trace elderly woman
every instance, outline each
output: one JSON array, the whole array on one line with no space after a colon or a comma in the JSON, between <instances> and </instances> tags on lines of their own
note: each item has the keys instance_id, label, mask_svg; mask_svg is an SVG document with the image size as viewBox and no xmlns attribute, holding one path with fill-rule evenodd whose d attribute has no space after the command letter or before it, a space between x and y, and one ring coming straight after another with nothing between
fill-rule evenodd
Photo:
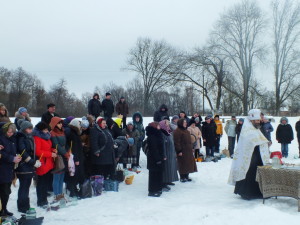
<instances>
[{"instance_id":1,"label":"elderly woman","mask_svg":"<svg viewBox=\"0 0 300 225\"><path fill-rule=\"evenodd\" d=\"M14 169L15 165L21 161L21 157L16 155L17 152L15 135L16 131L16 127L13 123L7 122L9 123L0 123L0 149L1 153L0 164L0 195L2 207L0 214L1 217L7 216L11 216L14 214L7 210L7 205L11 191L11 187L12 181L14 177Z\"/></svg>"},{"instance_id":2,"label":"elderly woman","mask_svg":"<svg viewBox=\"0 0 300 225\"><path fill-rule=\"evenodd\" d=\"M164 151L166 160L163 166L163 185L166 189L170 190L169 186L167 185L176 185L172 182L178 181L177 167L177 163L175 149L174 144L173 137L171 134L170 121L168 120L164 120L160 122L159 122L161 129L162 134L164 141Z\"/></svg>"},{"instance_id":3,"label":"elderly woman","mask_svg":"<svg viewBox=\"0 0 300 225\"><path fill-rule=\"evenodd\" d=\"M190 121L190 127L189 125L188 130L193 137L195 137L195 143L193 147L194 155L195 155L195 159L197 159L200 155L200 148L201 148L200 144L200 140L202 136L202 134L200 130L196 125L196 122L194 118L193 117Z\"/></svg>"},{"instance_id":4,"label":"elderly woman","mask_svg":"<svg viewBox=\"0 0 300 225\"><path fill-rule=\"evenodd\" d=\"M90 129L90 143L92 156L93 170L93 175L103 175L106 180L108 177L112 178L115 173L115 158L114 141L112 136L106 125L106 120L98 117L96 123L94 127Z\"/></svg>"},{"instance_id":5,"label":"elderly woman","mask_svg":"<svg viewBox=\"0 0 300 225\"><path fill-rule=\"evenodd\" d=\"M174 139L175 149L177 154L177 158L180 176L180 181L184 183L184 182L188 182L192 181L189 177L189 173L197 172L197 167L194 158L193 153L193 149L191 141L191 136L188 130L187 129L187 123L186 119L183 118L178 120L178 127L174 132Z\"/></svg>"}]
</instances>

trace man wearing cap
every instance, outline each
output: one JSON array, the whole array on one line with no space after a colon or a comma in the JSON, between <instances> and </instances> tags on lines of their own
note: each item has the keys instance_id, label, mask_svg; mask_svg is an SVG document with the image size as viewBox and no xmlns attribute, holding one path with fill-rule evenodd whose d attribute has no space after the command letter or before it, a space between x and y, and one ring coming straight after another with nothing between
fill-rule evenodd
<instances>
[{"instance_id":1,"label":"man wearing cap","mask_svg":"<svg viewBox=\"0 0 300 225\"><path fill-rule=\"evenodd\" d=\"M15 112L15 117L16 117L14 122L17 128L17 130L20 130L20 125L19 127L18 121L22 119L27 121L30 122L31 122L31 120L28 113L26 108L24 107L20 107L16 113Z\"/></svg>"},{"instance_id":2,"label":"man wearing cap","mask_svg":"<svg viewBox=\"0 0 300 225\"><path fill-rule=\"evenodd\" d=\"M117 115L122 115L123 125L124 129L126 126L126 120L127 116L129 113L129 107L126 101L125 102L125 98L122 96L119 101L116 105L116 107L115 107Z\"/></svg>"},{"instance_id":3,"label":"man wearing cap","mask_svg":"<svg viewBox=\"0 0 300 225\"><path fill-rule=\"evenodd\" d=\"M102 112L102 108L99 95L100 94L96 93L92 96L94 97L90 100L89 99L88 106L88 113L93 116L94 116L95 119L99 117L101 112Z\"/></svg>"},{"instance_id":4,"label":"man wearing cap","mask_svg":"<svg viewBox=\"0 0 300 225\"><path fill-rule=\"evenodd\" d=\"M235 144L236 138L236 127L237 123L236 120L236 116L232 115L234 116L231 116L231 120L228 120L226 123L225 127L225 131L228 137L228 149L230 153L231 159L234 153Z\"/></svg>"},{"instance_id":5,"label":"man wearing cap","mask_svg":"<svg viewBox=\"0 0 300 225\"><path fill-rule=\"evenodd\" d=\"M114 112L114 105L112 100L111 99L111 95L108 91L106 94L106 98L102 101L102 106L104 113L104 117L106 120L110 118L112 118L112 116Z\"/></svg>"},{"instance_id":6,"label":"man wearing cap","mask_svg":"<svg viewBox=\"0 0 300 225\"><path fill-rule=\"evenodd\" d=\"M260 129L260 115L261 111L258 109L253 109L249 111L248 116L244 121L243 128L240 135L236 150L234 155L228 184L235 185L234 193L240 195L244 199L248 200L253 199L262 198L262 195L257 182L256 183L256 178L257 166L262 166L269 162L270 157L268 147L268 142L269 142L263 134Z\"/></svg>"},{"instance_id":7,"label":"man wearing cap","mask_svg":"<svg viewBox=\"0 0 300 225\"><path fill-rule=\"evenodd\" d=\"M45 112L42 116L41 121L44 122L49 125L51 121L52 117L59 117L59 115L55 112L56 110L56 105L52 103L49 103L47 106L47 110L48 108L47 112Z\"/></svg>"}]
</instances>

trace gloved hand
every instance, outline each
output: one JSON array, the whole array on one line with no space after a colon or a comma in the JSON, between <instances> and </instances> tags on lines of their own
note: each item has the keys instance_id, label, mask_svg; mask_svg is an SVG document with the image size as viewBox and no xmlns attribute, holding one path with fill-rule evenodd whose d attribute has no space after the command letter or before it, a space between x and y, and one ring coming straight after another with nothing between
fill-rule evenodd
<instances>
[{"instance_id":1,"label":"gloved hand","mask_svg":"<svg viewBox=\"0 0 300 225\"><path fill-rule=\"evenodd\" d=\"M37 160L34 165L35 168L37 168L41 167L41 163L40 160Z\"/></svg>"},{"instance_id":2,"label":"gloved hand","mask_svg":"<svg viewBox=\"0 0 300 225\"><path fill-rule=\"evenodd\" d=\"M118 145L116 144L114 144L114 148L117 149L118 147Z\"/></svg>"}]
</instances>

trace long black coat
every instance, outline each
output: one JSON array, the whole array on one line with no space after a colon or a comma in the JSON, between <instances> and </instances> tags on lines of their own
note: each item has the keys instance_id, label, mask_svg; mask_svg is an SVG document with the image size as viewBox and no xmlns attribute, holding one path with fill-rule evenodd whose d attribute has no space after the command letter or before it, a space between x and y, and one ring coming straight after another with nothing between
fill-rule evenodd
<instances>
[{"instance_id":1,"label":"long black coat","mask_svg":"<svg viewBox=\"0 0 300 225\"><path fill-rule=\"evenodd\" d=\"M280 143L290 144L291 142L294 138L293 132L292 128L290 124L282 125L284 124L279 124L276 131L276 140Z\"/></svg>"},{"instance_id":2,"label":"long black coat","mask_svg":"<svg viewBox=\"0 0 300 225\"><path fill-rule=\"evenodd\" d=\"M34 141L33 137L25 134L21 132L18 132L16 138L17 136L17 153L21 155L22 153L22 161L20 162L18 167L16 171L18 172L16 173L33 173L35 169L34 167L35 161L35 150ZM23 152L24 150L24 154Z\"/></svg>"},{"instance_id":3,"label":"long black coat","mask_svg":"<svg viewBox=\"0 0 300 225\"><path fill-rule=\"evenodd\" d=\"M113 101L108 99L104 99L102 102L102 106L104 113L104 117L106 117L111 118L114 112L114 106Z\"/></svg>"},{"instance_id":4,"label":"long black coat","mask_svg":"<svg viewBox=\"0 0 300 225\"><path fill-rule=\"evenodd\" d=\"M96 124L94 127L90 128L90 145L92 156L92 163L96 165L114 165L115 163L115 159L114 142L111 134L108 129L102 129ZM95 155L99 153L99 157Z\"/></svg>"},{"instance_id":5,"label":"long black coat","mask_svg":"<svg viewBox=\"0 0 300 225\"><path fill-rule=\"evenodd\" d=\"M94 98L90 100L89 99L88 106L88 112L89 114L94 116L95 118L99 117L101 112L102 112L102 107L101 103L98 99L94 99Z\"/></svg>"},{"instance_id":6,"label":"long black coat","mask_svg":"<svg viewBox=\"0 0 300 225\"><path fill-rule=\"evenodd\" d=\"M1 128L6 123L1 123L0 126L0 145L4 146L4 149L1 150L0 167L0 184L6 183L10 183L13 180L14 168L15 163L13 162L15 155L16 157L17 150L16 139L15 135L9 138L3 133Z\"/></svg>"},{"instance_id":7,"label":"long black coat","mask_svg":"<svg viewBox=\"0 0 300 225\"><path fill-rule=\"evenodd\" d=\"M149 150L147 156L147 169L151 171L162 171L163 169L162 165L164 157L164 140L161 132L158 130L152 127L148 126L147 128L146 126L146 134L148 137L147 141L148 143Z\"/></svg>"},{"instance_id":8,"label":"long black coat","mask_svg":"<svg viewBox=\"0 0 300 225\"><path fill-rule=\"evenodd\" d=\"M168 117L169 119L168 109L166 105L164 104L162 104L158 110L154 113L154 118L152 119L156 122L158 122L162 121L162 120L164 117ZM166 111L162 111L163 107L165 110Z\"/></svg>"},{"instance_id":9,"label":"long black coat","mask_svg":"<svg viewBox=\"0 0 300 225\"><path fill-rule=\"evenodd\" d=\"M211 147L216 145L217 136L216 133L216 127L215 123L212 123L212 122L209 124L206 122L203 123L202 132L202 138L206 140L206 142L203 142L205 147L206 146Z\"/></svg>"},{"instance_id":10,"label":"long black coat","mask_svg":"<svg viewBox=\"0 0 300 225\"><path fill-rule=\"evenodd\" d=\"M50 124L52 117L59 117L60 116L56 113L54 113L54 116L52 116L49 112L48 110L47 112L45 112L42 116L41 121L46 123L49 124Z\"/></svg>"},{"instance_id":11,"label":"long black coat","mask_svg":"<svg viewBox=\"0 0 300 225\"><path fill-rule=\"evenodd\" d=\"M300 139L300 121L298 121L297 123L296 121L295 127L297 134L298 139Z\"/></svg>"}]
</instances>

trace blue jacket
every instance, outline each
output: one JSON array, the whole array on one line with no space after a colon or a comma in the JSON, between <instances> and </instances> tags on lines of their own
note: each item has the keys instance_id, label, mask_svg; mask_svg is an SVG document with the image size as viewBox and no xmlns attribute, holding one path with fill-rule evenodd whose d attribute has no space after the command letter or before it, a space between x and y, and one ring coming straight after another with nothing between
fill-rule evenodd
<instances>
[{"instance_id":1,"label":"blue jacket","mask_svg":"<svg viewBox=\"0 0 300 225\"><path fill-rule=\"evenodd\" d=\"M4 134L2 130L2 126L5 124L1 122L0 127L0 145L4 146L4 149L1 150L0 169L0 184L6 183L10 183L13 180L14 170L15 163L13 162L17 152L16 143L16 139L15 135L9 138Z\"/></svg>"},{"instance_id":2,"label":"blue jacket","mask_svg":"<svg viewBox=\"0 0 300 225\"><path fill-rule=\"evenodd\" d=\"M275 131L274 130L273 127L270 122L266 122L268 123L264 123L262 126L262 127L264 131L265 136L270 142L271 140L271 132Z\"/></svg>"}]
</instances>

